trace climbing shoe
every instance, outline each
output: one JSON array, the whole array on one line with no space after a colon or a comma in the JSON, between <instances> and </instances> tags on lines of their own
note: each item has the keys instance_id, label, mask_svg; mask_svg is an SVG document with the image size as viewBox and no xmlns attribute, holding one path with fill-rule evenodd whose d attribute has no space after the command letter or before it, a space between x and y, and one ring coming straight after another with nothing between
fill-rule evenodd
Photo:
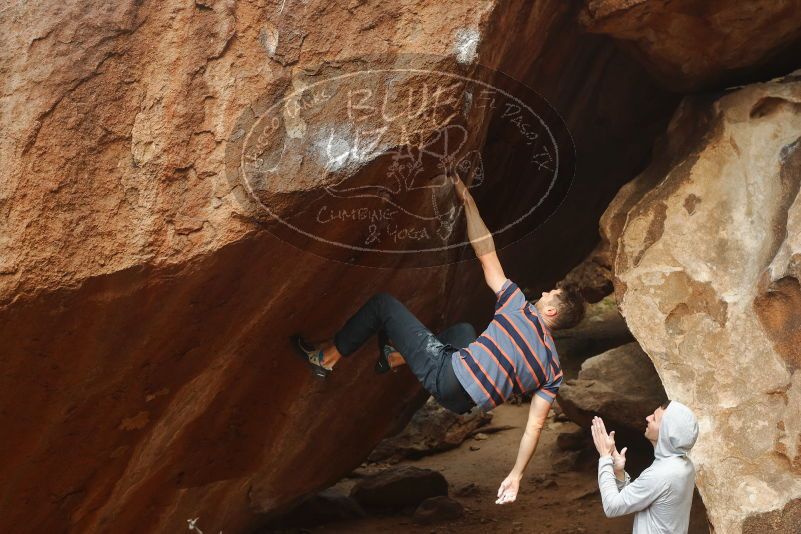
<instances>
[{"instance_id":1,"label":"climbing shoe","mask_svg":"<svg viewBox=\"0 0 801 534\"><path fill-rule=\"evenodd\" d=\"M397 369L392 368L389 359L389 355L393 352L398 352L395 348L390 345L383 345L382 349L379 354L378 360L376 361L375 368L375 372L378 374L382 374L386 373L390 371L397 372Z\"/></svg>"},{"instance_id":2,"label":"climbing shoe","mask_svg":"<svg viewBox=\"0 0 801 534\"><path fill-rule=\"evenodd\" d=\"M323 380L331 373L332 368L323 365L323 351L319 349L299 335L293 335L291 339L293 347L297 355L306 362L310 366L313 376L318 379Z\"/></svg>"}]
</instances>

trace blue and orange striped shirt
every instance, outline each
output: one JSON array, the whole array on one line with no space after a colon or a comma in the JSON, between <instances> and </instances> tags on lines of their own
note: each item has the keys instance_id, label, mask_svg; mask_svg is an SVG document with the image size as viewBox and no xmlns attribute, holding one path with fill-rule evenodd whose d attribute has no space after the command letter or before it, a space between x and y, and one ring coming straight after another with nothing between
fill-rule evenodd
<instances>
[{"instance_id":1,"label":"blue and orange striped shirt","mask_svg":"<svg viewBox=\"0 0 801 534\"><path fill-rule=\"evenodd\" d=\"M514 393L534 393L552 403L562 382L563 376L553 338L533 303L529 303L520 288L508 278L497 295L494 317L483 333L466 348L460 349L452 354L452 364L457 378L471 397L482 410L489 410L502 403Z\"/></svg>"}]
</instances>

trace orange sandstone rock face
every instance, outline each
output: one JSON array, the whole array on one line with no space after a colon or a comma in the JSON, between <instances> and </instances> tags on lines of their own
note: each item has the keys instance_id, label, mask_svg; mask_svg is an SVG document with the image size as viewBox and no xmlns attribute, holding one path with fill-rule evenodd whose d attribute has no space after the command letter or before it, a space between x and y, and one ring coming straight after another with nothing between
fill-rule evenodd
<instances>
[{"instance_id":1,"label":"orange sandstone rock face","mask_svg":"<svg viewBox=\"0 0 801 534\"><path fill-rule=\"evenodd\" d=\"M590 31L610 35L621 42L647 65L649 71L663 83L676 90L687 91L743 82L743 78L754 80L765 79L765 73L783 73L797 66L797 58L801 49L801 0L770 0L751 2L734 2L726 0L586 0L580 21Z\"/></svg>"},{"instance_id":2,"label":"orange sandstone rock face","mask_svg":"<svg viewBox=\"0 0 801 534\"><path fill-rule=\"evenodd\" d=\"M619 186L643 165L653 139L673 109L675 99L653 85L637 64L602 37L583 34L574 9L560 0L527 4L417 1L402 8L388 3L275 0L260 4L199 0L193 3L94 2L29 5L21 2L4 8L0 28L7 41L0 52L3 127L0 145L3 179L0 185L0 470L0 531L19 532L178 532L194 517L205 532L248 530L303 495L325 487L359 464L389 431L403 424L424 399L410 373L375 378L370 345L341 364L325 384L313 383L306 368L293 359L286 337L299 330L316 339L330 336L375 290L391 291L435 330L457 319L471 319L480 330L491 309L492 295L484 290L476 263L452 263L464 253L427 269L369 269L347 256L336 262L279 239L243 182L231 177L227 149L239 139L237 127L249 109L261 110L264 98L281 100L318 72L327 75L332 69L391 68L401 55L434 55L421 66L467 72L479 62L528 84L554 105L572 133L577 168L561 210L501 254L515 280L536 290L554 282L593 247L598 216ZM534 198L514 166L521 146L480 129L478 118L467 128L472 142L522 185L480 200L482 210L493 229L516 207ZM296 214L327 185L300 151L291 172L276 177L270 195L283 214ZM337 179L368 180L385 171L369 156ZM289 111L281 117L281 139L303 139L303 127ZM314 125L342 116L340 110L320 110ZM337 239L350 236L344 225Z\"/></svg>"},{"instance_id":3,"label":"orange sandstone rock face","mask_svg":"<svg viewBox=\"0 0 801 534\"><path fill-rule=\"evenodd\" d=\"M689 404L699 417L700 438L692 453L698 474L697 482L716 532L797 532L798 504L801 493L801 426L797 415L801 401L798 342L801 331L799 281L801 270L801 77L796 72L784 78L731 91L716 99L687 98L678 109L650 168L620 191L604 216L601 229L613 247L616 298L632 332L653 361L669 397Z\"/></svg>"}]
</instances>

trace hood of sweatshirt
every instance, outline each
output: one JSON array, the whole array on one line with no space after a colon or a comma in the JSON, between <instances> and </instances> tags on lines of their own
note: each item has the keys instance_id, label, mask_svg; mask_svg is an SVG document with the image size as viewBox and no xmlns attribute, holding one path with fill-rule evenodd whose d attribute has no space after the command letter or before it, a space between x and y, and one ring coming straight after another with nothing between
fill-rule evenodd
<instances>
[{"instance_id":1,"label":"hood of sweatshirt","mask_svg":"<svg viewBox=\"0 0 801 534\"><path fill-rule=\"evenodd\" d=\"M660 428L657 443L655 449L655 456L658 460L673 457L686 457L687 452L692 448L696 441L699 432L697 420L691 409L678 401L671 401L661 418Z\"/></svg>"}]
</instances>

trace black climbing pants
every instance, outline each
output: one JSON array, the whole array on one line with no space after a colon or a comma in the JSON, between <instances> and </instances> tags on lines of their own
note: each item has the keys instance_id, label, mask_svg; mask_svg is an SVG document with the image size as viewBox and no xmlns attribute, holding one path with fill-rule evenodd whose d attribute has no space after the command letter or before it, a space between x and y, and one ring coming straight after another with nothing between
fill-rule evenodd
<instances>
[{"instance_id":1,"label":"black climbing pants","mask_svg":"<svg viewBox=\"0 0 801 534\"><path fill-rule=\"evenodd\" d=\"M476 332L469 323L458 323L435 335L424 325L399 301L389 293L377 293L366 302L344 325L335 335L333 341L339 352L346 357L355 352L374 334L378 334L379 351L390 339L395 348L404 358L409 368L425 388L443 407L460 414L469 411L475 404L456 377L451 364L451 354L459 348L464 348L476 339Z\"/></svg>"}]
</instances>

